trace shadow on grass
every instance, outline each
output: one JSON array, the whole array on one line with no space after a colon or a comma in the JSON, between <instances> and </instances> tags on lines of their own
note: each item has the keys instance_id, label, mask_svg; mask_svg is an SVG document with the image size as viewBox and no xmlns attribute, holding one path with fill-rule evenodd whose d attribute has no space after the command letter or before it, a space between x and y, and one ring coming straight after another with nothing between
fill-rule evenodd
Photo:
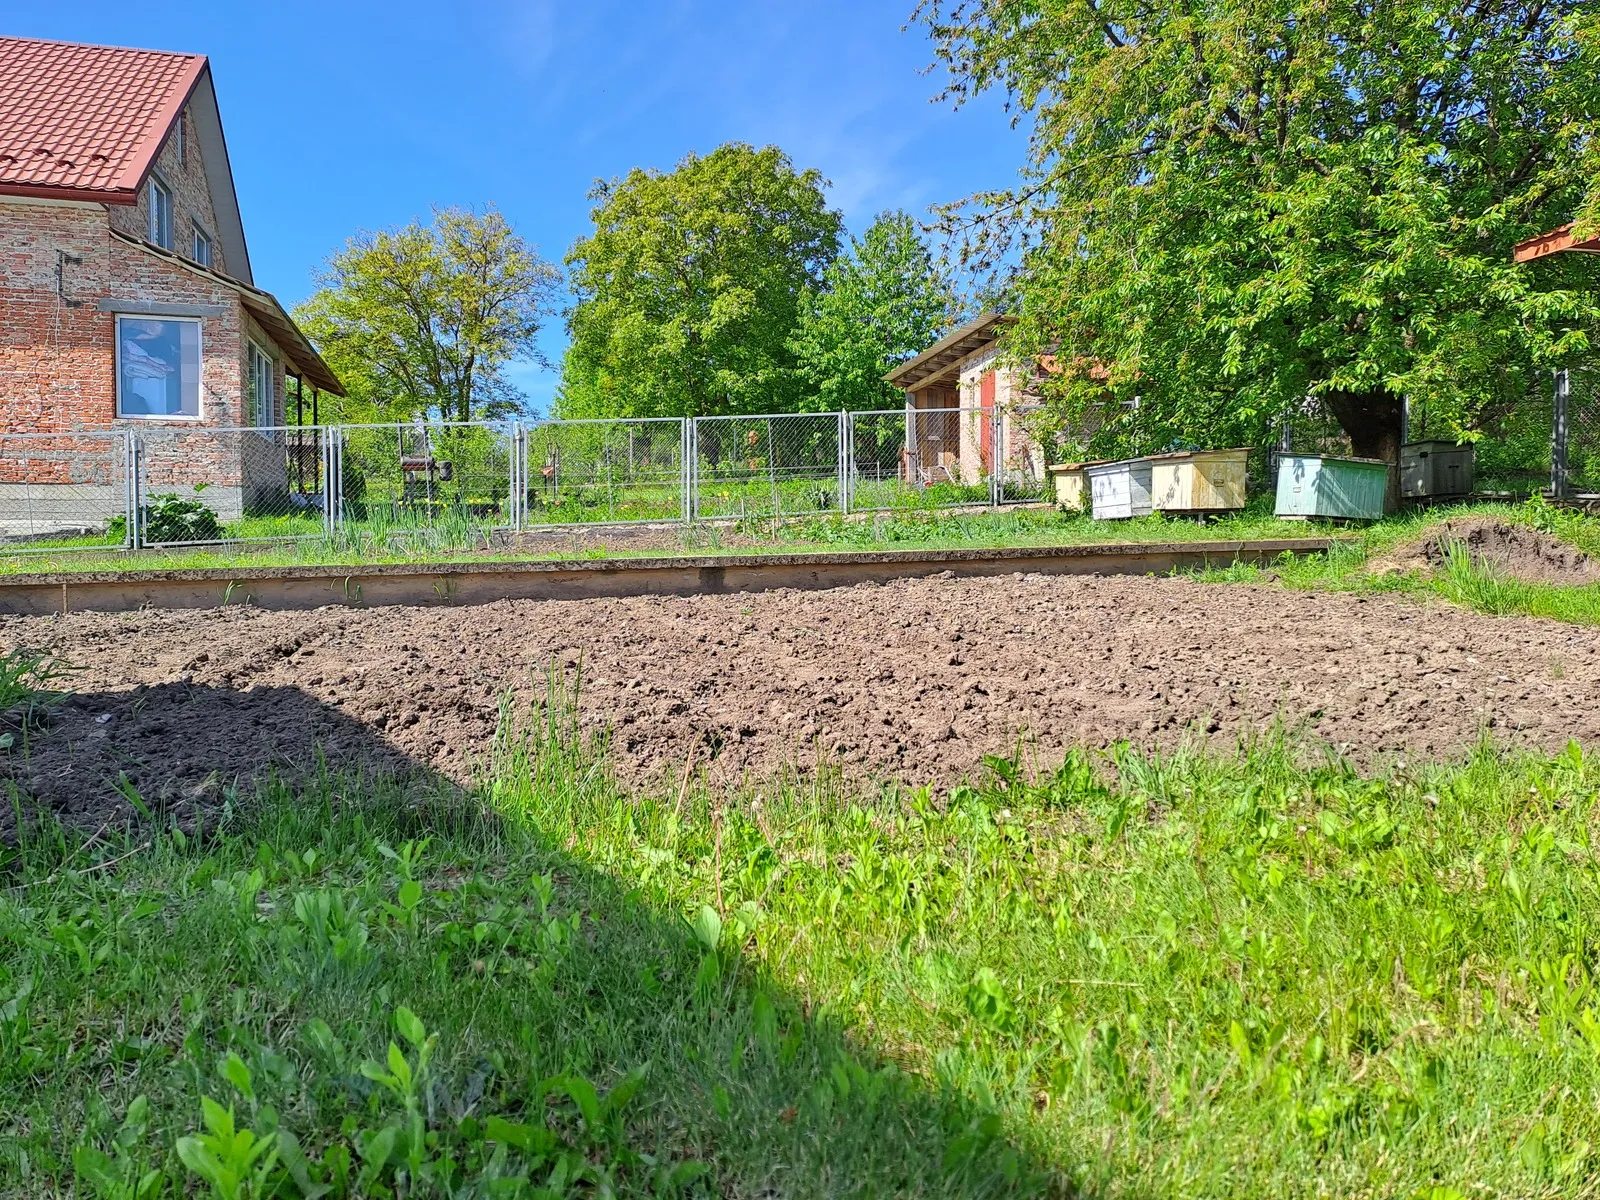
<instances>
[{"instance_id":1,"label":"shadow on grass","mask_svg":"<svg viewBox=\"0 0 1600 1200\"><path fill-rule=\"evenodd\" d=\"M350 1146L358 1164L384 1098L361 1061L382 1058L403 1004L439 1038L422 1100L432 1154L485 1168L488 1118L562 1129L578 1166L624 1194L706 1193L730 1196L1064 1195L1063 1175L1008 1137L996 1112L977 1098L908 1073L859 1042L822 996L790 993L744 952L756 912L722 911L709 879L700 912L673 912L647 878L622 878L584 838L589 818L609 813L613 830L632 802L555 703L483 751L483 779L468 788L402 756L376 731L292 688L223 689L171 685L73 697L7 766L13 798L14 887L32 899L0 932L15 952L0 967L0 1014L9 993L25 999L0 1026L0 1090L18 1106L0 1131L0 1171L33 1195L71 1194L75 1146L115 1147L114 1128L136 1096L148 1095L155 1118L147 1164L181 1178L173 1143L198 1125L202 1094L231 1098L261 1128L290 1130L318 1170ZM640 1088L617 1123L564 1111L550 1079L587 1079L602 1097ZM252 1094L229 1090L216 1065L231 1051L253 1072ZM428 1190L414 1177L403 1194L490 1194L460 1184ZM706 1167L697 1180L670 1170L689 1161Z\"/></svg>"}]
</instances>

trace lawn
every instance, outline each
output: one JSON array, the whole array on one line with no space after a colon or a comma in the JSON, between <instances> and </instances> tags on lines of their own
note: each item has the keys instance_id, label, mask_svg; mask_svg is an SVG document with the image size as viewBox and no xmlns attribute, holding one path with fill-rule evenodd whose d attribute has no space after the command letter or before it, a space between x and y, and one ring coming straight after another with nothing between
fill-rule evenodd
<instances>
[{"instance_id":1,"label":"lawn","mask_svg":"<svg viewBox=\"0 0 1600 1200\"><path fill-rule=\"evenodd\" d=\"M1553 759L1483 751L1456 765L1411 764L1370 778L1268 738L1231 756L1073 755L1059 774L1029 781L1008 761L948 795L778 783L731 796L693 783L633 797L612 779L604 745L581 743L558 703L499 739L476 787L462 792L437 779L359 780L330 769L312 782L241 789L217 827L183 833L153 820L92 836L38 828L7 860L0 914L0 1191L17 1196L1085 1195L1482 1197L1583 1195L1600 1169L1600 1018L1594 986L1596 768L1575 745Z\"/></svg>"},{"instance_id":2,"label":"lawn","mask_svg":"<svg viewBox=\"0 0 1600 1200\"><path fill-rule=\"evenodd\" d=\"M1105 523L1043 507L1008 507L995 510L951 509L926 501L848 517L835 513L783 518L760 515L692 525L666 523L653 530L648 548L636 548L630 532L596 527L572 529L586 541L585 558L622 558L668 554L777 553L830 550L919 549L1044 546L1106 543L1302 537L1337 532L1332 526L1277 520L1264 508L1208 523L1157 517ZM304 564L353 565L376 563L544 560L571 556L571 551L510 547L491 539L483 523L455 517L429 522L390 520L374 515L330 538L315 535L310 517L293 526L267 518L246 518L234 527L254 536L297 537L291 542L238 543L189 549L176 547L128 553L85 552L74 544L35 543L31 553L0 554L0 575L73 570L134 570ZM940 495L932 500L956 505L961 498Z\"/></svg>"}]
</instances>

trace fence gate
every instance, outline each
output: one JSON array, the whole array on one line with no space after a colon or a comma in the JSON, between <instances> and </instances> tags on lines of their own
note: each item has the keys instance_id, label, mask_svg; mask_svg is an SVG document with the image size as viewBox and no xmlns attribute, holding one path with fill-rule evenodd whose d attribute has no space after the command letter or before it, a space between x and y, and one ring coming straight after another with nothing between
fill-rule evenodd
<instances>
[{"instance_id":1,"label":"fence gate","mask_svg":"<svg viewBox=\"0 0 1600 1200\"><path fill-rule=\"evenodd\" d=\"M686 460L684 421L676 418L547 421L523 428L522 491L525 497L524 522L529 525L613 524L684 520L688 501L682 477Z\"/></svg>"},{"instance_id":2,"label":"fence gate","mask_svg":"<svg viewBox=\"0 0 1600 1200\"><path fill-rule=\"evenodd\" d=\"M838 412L692 418L692 519L790 516L844 511L847 501L845 416Z\"/></svg>"}]
</instances>

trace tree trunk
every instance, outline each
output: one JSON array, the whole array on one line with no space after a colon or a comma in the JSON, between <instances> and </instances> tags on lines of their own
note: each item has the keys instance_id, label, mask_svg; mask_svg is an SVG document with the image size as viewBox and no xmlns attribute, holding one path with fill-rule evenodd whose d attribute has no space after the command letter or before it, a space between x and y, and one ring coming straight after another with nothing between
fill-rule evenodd
<instances>
[{"instance_id":1,"label":"tree trunk","mask_svg":"<svg viewBox=\"0 0 1600 1200\"><path fill-rule=\"evenodd\" d=\"M1404 435L1403 399L1386 389L1379 388L1367 393L1331 392L1323 394L1324 403L1350 439L1354 456L1381 460L1388 464L1388 477L1385 499L1385 512L1396 512L1400 505L1399 459Z\"/></svg>"}]
</instances>

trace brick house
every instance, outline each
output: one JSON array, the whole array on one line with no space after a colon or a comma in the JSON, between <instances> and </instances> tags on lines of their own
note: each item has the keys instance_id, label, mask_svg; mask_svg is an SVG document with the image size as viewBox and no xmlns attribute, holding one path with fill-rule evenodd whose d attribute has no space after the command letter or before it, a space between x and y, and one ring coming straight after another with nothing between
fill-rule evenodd
<instances>
[{"instance_id":1,"label":"brick house","mask_svg":"<svg viewBox=\"0 0 1600 1200\"><path fill-rule=\"evenodd\" d=\"M225 519L288 498L285 424L313 423L319 390L342 394L339 382L277 300L255 285L210 69L204 56L0 37L0 526L24 524L21 496L34 514L43 484L61 489L46 524L72 516L87 523L119 509L126 464L115 457L123 440L92 436L98 431L137 430L146 448L145 470L152 490L186 491L205 484L210 502Z\"/></svg>"}]
</instances>

